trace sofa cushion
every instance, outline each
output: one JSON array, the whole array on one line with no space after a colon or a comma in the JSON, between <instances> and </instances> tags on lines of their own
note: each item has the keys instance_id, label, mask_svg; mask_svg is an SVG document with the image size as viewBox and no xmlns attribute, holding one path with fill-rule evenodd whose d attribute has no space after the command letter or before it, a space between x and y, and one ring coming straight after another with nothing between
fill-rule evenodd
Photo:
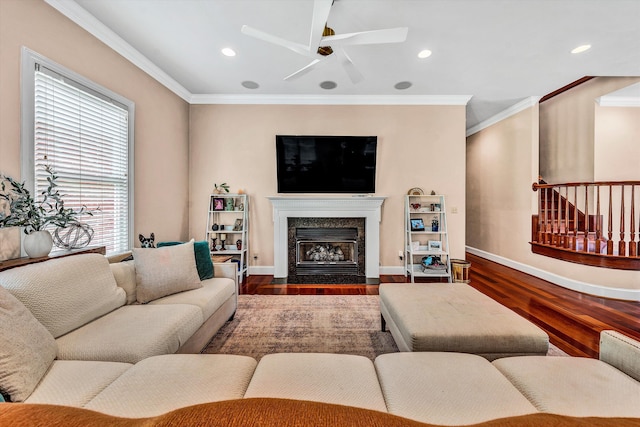
<instances>
[{"instance_id":1,"label":"sofa cushion","mask_svg":"<svg viewBox=\"0 0 640 427\"><path fill-rule=\"evenodd\" d=\"M137 302L144 303L168 295L183 291L200 288L202 285L197 271L192 240L184 244L159 248L133 248L137 285L136 292Z\"/></svg>"},{"instance_id":2,"label":"sofa cushion","mask_svg":"<svg viewBox=\"0 0 640 427\"><path fill-rule=\"evenodd\" d=\"M261 358L255 373L245 394L245 398L268 397L305 400L353 406L381 411L387 410L373 364L367 357L345 354L309 353L280 353L278 354L269 354Z\"/></svg>"},{"instance_id":3,"label":"sofa cushion","mask_svg":"<svg viewBox=\"0 0 640 427\"><path fill-rule=\"evenodd\" d=\"M242 398L256 366L256 360L247 356L229 355L190 355L183 354L152 357L138 363L126 372L88 403L85 408L123 417L145 417L158 415L177 408L201 403Z\"/></svg>"},{"instance_id":4,"label":"sofa cushion","mask_svg":"<svg viewBox=\"0 0 640 427\"><path fill-rule=\"evenodd\" d=\"M16 296L47 329L56 338L93 320L125 304L125 292L117 286L106 258L99 254L80 254L28 265L0 272L0 284Z\"/></svg>"},{"instance_id":5,"label":"sofa cushion","mask_svg":"<svg viewBox=\"0 0 640 427\"><path fill-rule=\"evenodd\" d=\"M439 352L410 352L385 354L378 356L374 363L389 412L398 415L420 421L441 425L460 425L473 424L493 419L535 413L536 409L489 361L477 355Z\"/></svg>"},{"instance_id":6,"label":"sofa cushion","mask_svg":"<svg viewBox=\"0 0 640 427\"><path fill-rule=\"evenodd\" d=\"M25 402L30 403L43 403L74 406L83 406L132 366L133 364L112 362L55 360L46 375Z\"/></svg>"},{"instance_id":7,"label":"sofa cushion","mask_svg":"<svg viewBox=\"0 0 640 427\"><path fill-rule=\"evenodd\" d=\"M57 339L58 347L58 359L69 360L87 360L135 363L150 356L174 353L194 334L204 321L200 307L184 304L173 304L171 305L130 305L124 306L88 324Z\"/></svg>"},{"instance_id":8,"label":"sofa cushion","mask_svg":"<svg viewBox=\"0 0 640 427\"><path fill-rule=\"evenodd\" d=\"M202 287L200 288L175 294L160 298L150 302L149 304L190 304L198 306L202 310L204 319L208 319L212 315L235 293L235 283L232 279L224 278L214 278L202 281Z\"/></svg>"},{"instance_id":9,"label":"sofa cushion","mask_svg":"<svg viewBox=\"0 0 640 427\"><path fill-rule=\"evenodd\" d=\"M20 402L25 400L32 392L56 357L57 346L53 337L42 324L38 322L25 306L6 290L0 286L0 393L13 402Z\"/></svg>"},{"instance_id":10,"label":"sofa cushion","mask_svg":"<svg viewBox=\"0 0 640 427\"><path fill-rule=\"evenodd\" d=\"M534 356L501 359L492 362L540 411L579 417L599 416L622 417L640 417L640 383L611 366L599 360L575 357L555 357Z\"/></svg>"},{"instance_id":11,"label":"sofa cushion","mask_svg":"<svg viewBox=\"0 0 640 427\"><path fill-rule=\"evenodd\" d=\"M196 241L194 244L194 252L197 270L200 278L202 280L210 279L214 277L214 273L213 264L211 259L211 255L208 243L205 241ZM159 242L157 245L158 248L162 247L178 245L185 242Z\"/></svg>"}]
</instances>

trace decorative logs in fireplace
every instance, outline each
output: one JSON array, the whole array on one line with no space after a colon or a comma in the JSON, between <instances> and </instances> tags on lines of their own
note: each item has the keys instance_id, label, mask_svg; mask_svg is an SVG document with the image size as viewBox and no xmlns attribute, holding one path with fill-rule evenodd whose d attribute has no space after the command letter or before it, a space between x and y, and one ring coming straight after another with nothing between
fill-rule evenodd
<instances>
[{"instance_id":1,"label":"decorative logs in fireplace","mask_svg":"<svg viewBox=\"0 0 640 427\"><path fill-rule=\"evenodd\" d=\"M357 228L297 228L295 233L296 245L296 275L315 275L319 274L328 275L334 274L349 275L358 275L358 233Z\"/></svg>"}]
</instances>

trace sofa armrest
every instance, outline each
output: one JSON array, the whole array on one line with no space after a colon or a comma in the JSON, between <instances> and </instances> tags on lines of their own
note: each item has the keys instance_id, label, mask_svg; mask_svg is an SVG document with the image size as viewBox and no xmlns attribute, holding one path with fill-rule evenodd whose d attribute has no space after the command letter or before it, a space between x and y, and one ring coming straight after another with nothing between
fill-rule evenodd
<instances>
[{"instance_id":1,"label":"sofa armrest","mask_svg":"<svg viewBox=\"0 0 640 427\"><path fill-rule=\"evenodd\" d=\"M131 304L135 302L137 298L136 291L137 282L136 281L136 274L134 261L126 261L109 264L116 281L117 286L125 290L126 294L126 303Z\"/></svg>"},{"instance_id":2,"label":"sofa armrest","mask_svg":"<svg viewBox=\"0 0 640 427\"><path fill-rule=\"evenodd\" d=\"M214 277L221 277L233 279L236 286L236 291L238 287L237 264L232 262L228 262L224 263L213 263L214 269Z\"/></svg>"},{"instance_id":3,"label":"sofa armrest","mask_svg":"<svg viewBox=\"0 0 640 427\"><path fill-rule=\"evenodd\" d=\"M610 330L603 330L600 335L600 348L599 355L601 360L623 372L640 382L640 342L618 332Z\"/></svg>"}]
</instances>

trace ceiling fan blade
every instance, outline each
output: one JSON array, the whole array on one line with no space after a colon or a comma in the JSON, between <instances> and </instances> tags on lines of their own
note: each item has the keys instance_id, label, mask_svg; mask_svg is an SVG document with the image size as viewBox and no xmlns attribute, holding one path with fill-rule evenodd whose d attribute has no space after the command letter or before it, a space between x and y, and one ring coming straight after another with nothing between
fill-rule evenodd
<instances>
[{"instance_id":1,"label":"ceiling fan blade","mask_svg":"<svg viewBox=\"0 0 640 427\"><path fill-rule=\"evenodd\" d=\"M317 52L324 29L328 19L333 0L315 0L314 3L309 46L309 52Z\"/></svg>"},{"instance_id":2,"label":"ceiling fan blade","mask_svg":"<svg viewBox=\"0 0 640 427\"><path fill-rule=\"evenodd\" d=\"M314 59L313 61L304 67L289 75L284 78L285 81L293 80L302 76L310 72L315 65L322 61L321 59Z\"/></svg>"},{"instance_id":3,"label":"ceiling fan blade","mask_svg":"<svg viewBox=\"0 0 640 427\"><path fill-rule=\"evenodd\" d=\"M321 45L326 46L335 46L356 45L371 44L394 43L405 42L408 32L408 27L399 27L401 28L396 28L350 33L324 37L321 40Z\"/></svg>"},{"instance_id":4,"label":"ceiling fan blade","mask_svg":"<svg viewBox=\"0 0 640 427\"><path fill-rule=\"evenodd\" d=\"M310 53L307 47L299 43L293 42L279 37L271 34L266 33L262 31L246 25L242 25L241 32L246 35L289 49L297 53L302 55L309 56Z\"/></svg>"},{"instance_id":5,"label":"ceiling fan blade","mask_svg":"<svg viewBox=\"0 0 640 427\"><path fill-rule=\"evenodd\" d=\"M356 67L351 59L343 49L336 49L334 52L336 53L340 62L351 79L352 83L357 84L364 80L364 77Z\"/></svg>"}]
</instances>

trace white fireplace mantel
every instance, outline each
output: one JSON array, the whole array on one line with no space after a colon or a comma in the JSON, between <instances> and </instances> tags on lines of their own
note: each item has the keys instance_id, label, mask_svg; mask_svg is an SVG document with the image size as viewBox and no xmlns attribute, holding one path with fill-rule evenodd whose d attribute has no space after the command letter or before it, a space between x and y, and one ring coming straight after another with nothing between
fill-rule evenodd
<instances>
[{"instance_id":1,"label":"white fireplace mantel","mask_svg":"<svg viewBox=\"0 0 640 427\"><path fill-rule=\"evenodd\" d=\"M368 196L273 196L268 198L273 206L274 236L274 279L286 279L288 274L288 218L294 217L303 218L365 218L366 243L365 248L365 273L367 280L375 281L379 280L380 231L379 224L381 220L381 207L386 197Z\"/></svg>"}]
</instances>

